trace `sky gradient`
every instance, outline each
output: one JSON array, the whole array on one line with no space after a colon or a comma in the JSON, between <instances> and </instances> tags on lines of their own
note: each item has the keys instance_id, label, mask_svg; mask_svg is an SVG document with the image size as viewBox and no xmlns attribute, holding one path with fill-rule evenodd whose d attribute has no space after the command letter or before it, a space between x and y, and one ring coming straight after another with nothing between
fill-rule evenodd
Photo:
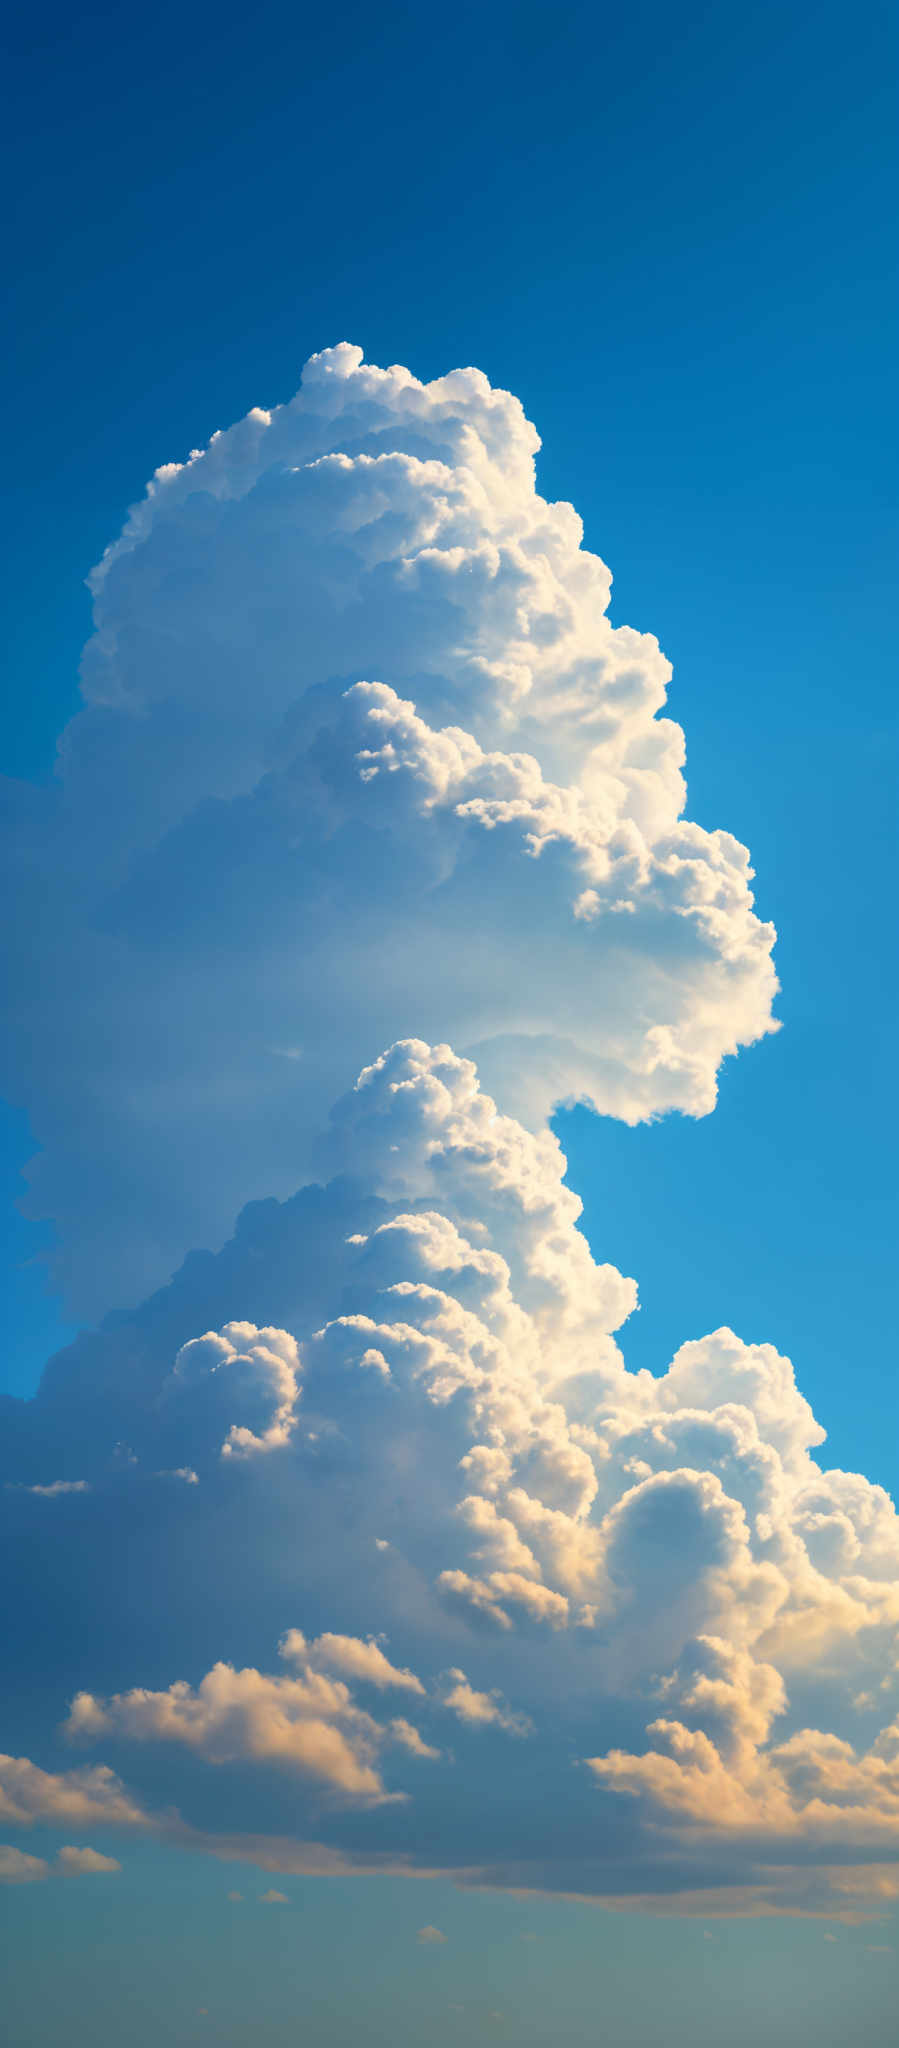
<instances>
[{"instance_id":1,"label":"sky gradient","mask_svg":"<svg viewBox=\"0 0 899 2048\"><path fill-rule=\"evenodd\" d=\"M471 1782L515 1803L531 1770L516 1714L537 1723L557 1685L570 1701L571 1791L551 1744L543 1762L565 1855L578 1856L586 1756L645 1753L647 1714L620 1673L592 1748L579 1718L581 1677L553 1623L521 1618L521 1656L399 1578L367 1609L349 1552L322 1575L283 1559L292 1396L243 1388L236 1408L190 1386L159 1423L129 1410L122 1374L169 1374L186 1340L234 1323L311 1331L364 1303L313 1208L252 1212L236 1251L185 1268L170 1297L152 1299L192 1249L218 1254L243 1203L339 1173L360 1184L332 1201L360 1239L405 1201L467 1223L463 1185L427 1181L415 1146L392 1182L367 1127L342 1111L323 1148L316 1134L363 1064L410 1032L472 1052L500 1108L539 1128L560 1069L490 1054L492 950L512 1031L545 1029L551 989L583 1051L592 996L577 994L583 920L556 946L565 863L551 843L532 869L509 851L509 819L471 822L457 895L418 960L436 994L432 1021L401 979L412 875L450 856L402 813L383 996L366 955L364 1008L375 1038L319 1005L308 1087L266 946L282 947L284 794L249 797L232 765L251 742L222 682L208 722L118 743L114 691L83 729L76 836L40 825L92 620L85 582L152 474L247 414L291 399L307 357L346 339L425 382L473 363L538 426L537 491L578 508L586 548L613 568L610 621L656 636L674 668L666 714L686 729L687 818L751 847L759 917L777 925L778 1032L762 1037L768 984L747 978L739 1001L684 949L664 890L605 970L591 1059L619 1032L619 1072L553 1119L594 1261L638 1280L641 1304L617 1334L626 1368L662 1375L679 1347L723 1326L787 1355L828 1441L819 1461L894 1489L896 1421L887 1291L895 1229L890 1072L895 1007L892 622L895 296L888 251L895 54L890 11L781 8L695 12L460 8L436 26L408 9L346 10L338 24L264 6L252 22L225 11L50 19L50 55L18 24L6 180L23 194L7 275L19 348L7 378L14 513L3 563L10 682L3 727L17 844L42 849L22 882L3 1126L11 1395L32 1394L46 1359L113 1309L117 1317L48 1375L40 1420L12 1419L8 1503L25 1563L9 1589L18 1668L1 1745L56 1773L108 1761L148 1812L178 1804L198 1832L273 1827L281 1794L239 1767L139 1745L114 1702L133 1687L195 1686L220 1658L285 1678L280 1632L380 1634L395 1665L424 1670L432 1747L449 1712ZM697 1909L605 1912L546 1893L580 1889L556 1869L533 1899L431 1879L282 1876L95 1824L79 1836L123 1869L55 1876L61 1837L39 1820L7 1840L51 1873L5 1889L17 2045L38 2048L76 2038L285 2043L482 2040L660 2042L882 2043L895 2002L894 1906L883 1902L855 1924L817 1895L759 1920ZM451 660L438 599L373 598L367 652L309 611L318 576L345 574L329 498L308 518L284 583L270 541L287 501L272 477L261 521L232 509L211 548L186 499L151 540L110 574L105 604L116 690L153 692L166 633L190 693L234 588L257 607L259 704L297 661L297 685L381 678L436 728L470 725L458 675L442 694L421 678ZM188 991L182 962L218 960L210 1003L189 1010L210 1099L190 1065L160 1067L153 1140L134 1150L135 1017L174 1048L179 1034L132 962L151 948L160 987ZM500 679L470 721L482 749L534 752L555 789L579 788L582 709L528 713L511 739ZM694 1065L649 1102L628 1031L642 962ZM306 993L339 988L362 935L342 869L320 865L313 831L302 859L338 908L314 955ZM190 769L198 794L193 836L160 853L139 818ZM440 1787L425 1799L417 1865L464 1863ZM104 1749L72 1757L55 1731L82 1688L106 1717ZM498 1725L474 1736L448 1695L465 1646ZM254 1094L232 1045L253 1035L257 991L278 1076ZM252 1513L219 1455L233 1428L253 1432ZM478 918L486 934L478 1029L458 989ZM334 1710L357 1769L380 1770L378 1743L345 1706ZM530 1227L497 1219L483 1210L519 1287ZM827 1728L827 1658L799 1707L804 1727ZM484 660L515 637L503 611L476 613ZM422 1558L457 1573L435 1512L418 1530ZM388 512L426 543L421 478ZM383 1504L363 1458L351 1496L366 1530ZM469 761L455 799L491 804L500 787ZM89 1472L90 1496L27 1497L20 1489ZM316 1284L277 1278L291 1230L292 1259L321 1258ZM52 1179L17 1207L36 1139ZM439 775L432 740L416 730L410 775ZM356 1855L370 1823L331 1817L334 1839ZM501 529L460 498L453 514L493 544ZM383 1806L374 1835L396 1849L402 1814ZM335 741L371 703L327 710ZM135 1495L131 1467L177 1477ZM232 1586L211 1579L216 1543L231 1557ZM268 646L260 595L288 624ZM253 1526L243 1578L230 1530ZM297 1684L333 1685L314 1653ZM367 917L381 919L385 892L377 864ZM556 1651L528 1698L524 1670ZM873 1685L896 1654L876 1639ZM717 1107L700 1100L723 1053ZM554 1096L591 1090L568 1068ZM270 721L266 773L285 753ZM689 1038L700 986L705 1042ZM603 1281L604 1344L617 1309ZM84 686L99 699L97 642ZM581 820L572 865L594 842ZM434 1501L448 1481L433 1448ZM361 812L340 812L347 847ZM175 1591L184 1555L196 1583Z\"/></svg>"}]
</instances>

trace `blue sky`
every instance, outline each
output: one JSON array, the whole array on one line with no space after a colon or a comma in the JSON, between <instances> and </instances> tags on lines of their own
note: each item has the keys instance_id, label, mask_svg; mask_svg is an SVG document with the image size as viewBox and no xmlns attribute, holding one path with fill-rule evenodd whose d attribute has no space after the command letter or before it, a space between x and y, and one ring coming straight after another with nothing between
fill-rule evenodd
<instances>
[{"instance_id":1,"label":"blue sky","mask_svg":"<svg viewBox=\"0 0 899 2048\"><path fill-rule=\"evenodd\" d=\"M895 1983L891 1957L879 1952L884 1930L845 1929L826 1943L816 1923L731 1921L717 1925L600 1914L586 1905L461 1894L446 1886L287 1881L288 1904L261 1904L267 1883L236 1867L203 1870L143 1852L102 1905L75 1884L39 1899L55 1970L36 1985L31 1971L12 2008L23 2039L113 2039L124 2018L139 2048L163 2035L181 2048L212 2040L236 2048L251 2035L269 2046L299 2037L323 2044L408 2045L427 2039L449 2048L474 2040L542 2044L550 2038L572 2048L599 2040L639 2048L646 2042L717 2043L724 2032L737 2048L753 2048L763 2025L776 2041L820 2041L834 2048L851 2034L872 2047L889 2039ZM33 1939L35 1892L24 1887L8 1893L11 1931L26 1944ZM445 1945L418 1942L424 1913L448 1933ZM73 2009L83 2032L71 2035Z\"/></svg>"},{"instance_id":2,"label":"blue sky","mask_svg":"<svg viewBox=\"0 0 899 2048\"><path fill-rule=\"evenodd\" d=\"M686 730L690 818L729 830L752 848L760 914L778 925L779 1032L725 1062L716 1112L631 1127L580 1109L556 1116L594 1256L638 1277L642 1307L620 1339L627 1365L661 1371L679 1344L724 1324L786 1352L828 1438L828 1461L896 1488L890 1256L895 1242L892 1046L895 1035L893 621L896 307L893 275L895 31L890 9L760 5L741 17L733 9L457 7L450 17L350 5L338 17L264 5L253 13L164 6L145 18L101 8L78 20L58 10L15 22L5 181L17 198L4 285L13 326L5 440L13 510L1 565L9 682L3 717L3 765L11 775L47 782L59 729L73 712L91 608L83 582L158 463L181 458L249 410L290 398L307 356L345 338L427 380L469 363L518 396L541 434L540 492L573 502L614 577L611 620L656 633L675 670L668 708ZM97 2039L131 2026L193 2042L197 2007L217 2040L296 2038L285 1986L309 1926L316 2043L487 2038L485 2011L504 2010L496 2038L586 2041L661 2042L673 2003L689 2040L713 2042L736 2005L778 2045L886 2039L890 1932L843 1927L825 1949L819 1921L698 1923L566 1906L408 1886L284 1881L291 1907L255 1909L268 1880L157 1846L141 1850L102 1902L108 1968L87 1984L83 1952L97 1941L93 1884L26 1886L7 1895L24 1926L20 1956L58 1942ZM9 1223L7 1388L26 1393L79 1319L43 1282L40 1254L50 1230L18 1215L19 1172L31 1152L24 1087L4 1111L2 1195ZM64 2015L27 1966L20 1997L22 2048L61 2041ZM390 1925L403 1959L375 2000L333 2004L333 1972L379 1970ZM520 1934L531 1932L545 1972L521 2004ZM450 1934L445 1949L416 1948L415 1928L434 1919ZM247 1894L236 1938L223 1899L233 1880ZM163 1954L172 2019L151 2004ZM266 1989L252 2010L239 2005L249 1977ZM194 1914L188 1956L177 1931Z\"/></svg>"}]
</instances>

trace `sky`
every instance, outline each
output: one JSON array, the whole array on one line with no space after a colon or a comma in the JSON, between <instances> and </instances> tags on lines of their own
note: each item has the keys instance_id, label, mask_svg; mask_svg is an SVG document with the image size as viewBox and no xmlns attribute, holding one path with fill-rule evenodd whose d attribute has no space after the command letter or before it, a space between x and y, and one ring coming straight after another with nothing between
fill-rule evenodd
<instances>
[{"instance_id":1,"label":"sky","mask_svg":"<svg viewBox=\"0 0 899 2048\"><path fill-rule=\"evenodd\" d=\"M857 1850L878 1885L836 1890L805 1806L787 1827L758 1786L789 1628L763 1609L778 1570L808 1656L787 1678L789 1722L886 1759L864 1717L893 1668L879 1496L809 1492L809 1456L894 1490L892 1038L895 34L889 8L54 11L13 24L7 186L6 1035L10 1593L16 1676L3 1744L54 1784L10 1805L10 1971L21 2048L70 2036L75 2003L84 2040L886 2040L896 1958L886 1844ZM725 1370L751 1386L769 1482L778 1458L779 1553L748 1563L725 1512L708 1436L685 1438L711 1554L682 1487L672 1530L684 1584L666 1577L629 1486L668 1425L621 1371L661 1376L684 1344L689 1413L716 1411ZM614 1482L576 1512L577 1566L525 1543L522 1499L497 1535L507 1478L481 1464L463 1542L452 1459L475 1441L467 1402L517 1459L521 1491L570 1512L587 1425L570 1360L601 1357ZM692 1728L706 1684L727 1693L729 1797L757 1802L724 1841L689 1787L649 1785L648 1687ZM292 399L310 356L357 344L368 364L407 364L412 384L363 389L356 357L306 373L306 411L251 421L195 471L161 481L98 581L96 639L86 581L158 468ZM551 1360L559 1419L515 1436L509 1388L473 1394L485 1315L510 1373L518 1355ZM540 443L540 500L571 505L613 579L608 630L567 516L546 537L521 413L481 383L419 390L476 364L494 392L515 394ZM347 1860L405 1858L373 1877L265 1870L247 1841L310 1826ZM438 1365L423 1294L426 1398L382 1287L436 1284L455 1305ZM234 1755L197 1688L221 1661L253 1674L255 1704ZM810 1622L795 1540L843 1546L837 1620ZM334 1643L384 1637L394 1667L417 1674L387 1702ZM272 1703L308 1727L314 1694L325 1750L287 1756L258 1747ZM481 1095L468 1071L419 1050L352 1084L394 1040L448 1042L478 1063ZM387 1705L441 1760L381 1762ZM464 1138L496 1098L504 1145L472 1178ZM687 818L697 867L679 865L678 752L658 713L686 732ZM365 1318L379 1359L356 1385L340 1333ZM167 1688L185 1679L192 1733L160 1737ZM402 1477L405 1556L381 1470L427 1473L421 1494ZM133 1808L110 1818L107 1789L65 1775L105 1765ZM791 1359L824 1452L764 1344ZM73 1696L92 1701L73 1752L58 1730ZM415 1766L424 1776L408 1807L379 1801ZM403 1385L395 1430L377 1406L378 1382ZM727 1355L698 1343L723 1325L751 1352ZM121 1869L58 1863L73 1840ZM603 1668L591 1680L580 1647L593 1627ZM755 914L733 841L751 848ZM340 1533L348 1518L368 1544L363 1565ZM396 568L421 548L474 550ZM206 1330L233 1332L203 1353L183 1347Z\"/></svg>"}]
</instances>

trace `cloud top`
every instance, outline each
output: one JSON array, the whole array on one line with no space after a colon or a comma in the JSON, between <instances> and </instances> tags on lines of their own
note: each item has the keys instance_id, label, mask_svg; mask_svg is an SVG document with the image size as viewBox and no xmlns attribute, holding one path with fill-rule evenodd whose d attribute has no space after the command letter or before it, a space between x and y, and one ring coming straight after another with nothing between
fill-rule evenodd
<instances>
[{"instance_id":1,"label":"cloud top","mask_svg":"<svg viewBox=\"0 0 899 2048\"><path fill-rule=\"evenodd\" d=\"M772 929L755 915L748 853L727 831L684 821L683 734L664 712L670 669L653 636L609 621L610 572L587 548L573 507L546 502L535 487L536 434L515 399L469 369L423 384L402 368L376 369L345 343L312 359L290 403L250 414L182 463L163 464L93 576L96 629L83 662L84 707L63 736L53 789L9 788L9 850L17 885L3 904L19 993L6 1048L13 1095L24 1100L42 1150L33 1168L33 1209L56 1220L59 1271L78 1301L97 1312L164 1278L189 1242L220 1241L247 1197L288 1193L307 1167L321 1112L380 1046L406 1034L472 1051L506 1108L537 1130L557 1101L579 1097L624 1120L712 1109L720 1061L772 1028Z\"/></svg>"}]
</instances>

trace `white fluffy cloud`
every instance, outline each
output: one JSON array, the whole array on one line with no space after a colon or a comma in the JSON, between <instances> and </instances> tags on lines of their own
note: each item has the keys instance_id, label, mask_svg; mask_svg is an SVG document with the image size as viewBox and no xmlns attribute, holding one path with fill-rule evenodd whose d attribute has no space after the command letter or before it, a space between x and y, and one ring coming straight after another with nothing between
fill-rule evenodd
<instances>
[{"instance_id":1,"label":"white fluffy cloud","mask_svg":"<svg viewBox=\"0 0 899 2048\"><path fill-rule=\"evenodd\" d=\"M472 1727L496 1727L517 1735L525 1736L533 1732L533 1726L526 1716L514 1713L507 1705L498 1691L478 1692L467 1681L464 1671L454 1667L448 1674L448 1685L443 1697L444 1703L462 1722Z\"/></svg>"},{"instance_id":2,"label":"white fluffy cloud","mask_svg":"<svg viewBox=\"0 0 899 2048\"><path fill-rule=\"evenodd\" d=\"M300 1364L295 1340L284 1330L264 1328L245 1322L228 1322L219 1333L211 1331L189 1341L178 1351L171 1378L163 1390L163 1399L191 1404L198 1410L205 1406L210 1415L221 1411L225 1432L221 1445L222 1457L246 1457L285 1445L295 1425L295 1410L299 1395ZM197 1479L191 1467L173 1468L171 1475L192 1483Z\"/></svg>"},{"instance_id":3,"label":"white fluffy cloud","mask_svg":"<svg viewBox=\"0 0 899 2048\"><path fill-rule=\"evenodd\" d=\"M52 1360L34 1404L9 1404L0 1493L13 1672L8 1741L43 1758L0 1757L2 1829L136 1833L275 1873L452 1873L462 1882L551 1889L662 1910L868 1912L899 1891L899 1532L884 1492L818 1461L823 1436L785 1358L724 1328L682 1346L664 1374L628 1373L615 1335L636 1305L636 1283L591 1256L548 1113L574 1097L625 1120L712 1109L720 1060L773 1028L772 930L755 916L748 854L728 833L684 820L683 735L663 714L670 670L654 639L607 620L610 580L569 505L548 505L535 491L536 436L515 400L470 370L425 385L344 345L311 360L292 403L248 418L158 475L92 578L97 626L84 660L85 707L64 735L53 789L10 791L16 870L2 901L18 989L6 1052L40 1144L33 1205L57 1222L60 1269L74 1298L103 1309L164 1278L189 1243L219 1241L250 1198L221 1252L191 1252L168 1285ZM118 1868L104 1851L63 1843L53 1864L12 1843L0 1850L0 1875L14 1883ZM103 1760L71 1769L72 1742Z\"/></svg>"},{"instance_id":4,"label":"white fluffy cloud","mask_svg":"<svg viewBox=\"0 0 899 2048\"><path fill-rule=\"evenodd\" d=\"M280 1655L291 1661L301 1660L339 1674L348 1679L365 1681L380 1690L387 1688L402 1689L421 1695L425 1691L421 1682L412 1671L399 1669L391 1664L377 1643L327 1632L311 1643L307 1643L300 1630L290 1628L280 1644Z\"/></svg>"},{"instance_id":5,"label":"white fluffy cloud","mask_svg":"<svg viewBox=\"0 0 899 2048\"><path fill-rule=\"evenodd\" d=\"M366 1803L386 1796L376 1764L378 1745L386 1735L374 1718L356 1707L347 1687L307 1668L297 1677L268 1676L252 1668L239 1670L219 1662L195 1688L180 1680L161 1692L138 1689L102 1701L83 1691L73 1701L65 1728L72 1740L94 1740L110 1733L134 1741L170 1742L187 1746L209 1763L224 1765L249 1759L308 1776L329 1790Z\"/></svg>"},{"instance_id":6,"label":"white fluffy cloud","mask_svg":"<svg viewBox=\"0 0 899 2048\"><path fill-rule=\"evenodd\" d=\"M557 1140L501 1114L466 1059L413 1039L370 1063L339 1107L328 1142L340 1177L286 1205L260 1205L218 1259L189 1261L168 1295L74 1350L35 1406L31 1453L65 1427L92 1487L70 1503L88 1546L113 1512L148 1545L144 1596L136 1561L77 1651L79 1671L109 1655L110 1621L145 1596L166 1619L152 1653L157 1677L74 1691L65 1733L116 1763L133 1792L109 1769L52 1772L6 1760L3 1817L136 1828L271 1870L453 1870L462 1881L553 1888L665 1910L807 1910L858 1916L896 1893L899 1840L899 1523L883 1490L818 1462L823 1436L785 1358L726 1329L683 1346L662 1376L627 1371L614 1334L636 1303L633 1283L591 1259ZM240 1288L273 1300L285 1324L229 1320L193 1346L182 1328L194 1302L231 1304ZM196 1663L199 1607L234 1638L259 1644L254 1663ZM189 1804L174 1818L165 1758L178 1750L195 1761ZM159 1488L154 1476L182 1453L199 1476L197 1487ZM263 1441L281 1416L264 1456L222 1457L236 1427ZM227 1829L202 1791L207 1771L230 1784ZM66 1561L47 1534L47 1586L64 1599ZM273 1783L291 1777L291 1833ZM8 1512L35 1519L22 1492L8 1491ZM130 1462L109 1457L109 1438L134 1445ZM107 1416L110 1386L128 1403ZM133 1361L124 1390L116 1361ZM65 1700L65 1658L54 1681Z\"/></svg>"},{"instance_id":7,"label":"white fluffy cloud","mask_svg":"<svg viewBox=\"0 0 899 2048\"><path fill-rule=\"evenodd\" d=\"M8 1825L29 1827L36 1822L49 1824L115 1826L139 1828L145 1824L145 1817L138 1802L129 1795L114 1773L105 1766L90 1767L60 1774L48 1773L24 1758L0 1754L0 1819Z\"/></svg>"},{"instance_id":8,"label":"white fluffy cloud","mask_svg":"<svg viewBox=\"0 0 899 2048\"><path fill-rule=\"evenodd\" d=\"M772 1028L772 929L754 915L748 854L726 831L684 822L683 736L663 713L670 670L653 637L608 621L609 571L585 548L574 508L545 502L534 486L538 439L516 400L471 369L423 385L402 368L378 370L344 344L307 363L297 397L269 413L258 408L183 464L164 464L92 578L97 628L83 659L85 706L64 735L53 789L10 788L12 884L2 903L18 993L8 1021L9 1092L26 1105L42 1150L33 1167L33 1209L56 1219L59 1269L74 1298L97 1312L164 1278L188 1244L221 1240L242 1200L295 1187L322 1111L379 1046L411 1033L471 1050L505 1106L537 1129L555 1101L580 1096L629 1121L670 1109L706 1114L722 1058Z\"/></svg>"}]
</instances>

